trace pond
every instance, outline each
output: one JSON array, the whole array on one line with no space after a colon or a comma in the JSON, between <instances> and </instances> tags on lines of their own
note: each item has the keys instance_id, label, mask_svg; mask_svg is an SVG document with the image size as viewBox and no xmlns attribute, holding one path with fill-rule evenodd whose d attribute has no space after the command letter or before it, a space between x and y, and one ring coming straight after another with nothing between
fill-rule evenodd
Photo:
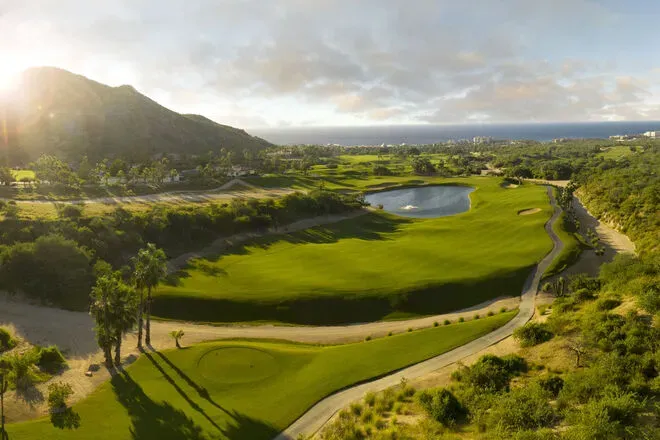
<instances>
[{"instance_id":1,"label":"pond","mask_svg":"<svg viewBox=\"0 0 660 440\"><path fill-rule=\"evenodd\" d=\"M449 216L468 211L470 207L469 195L475 188L464 186L425 186L372 193L365 196L366 201L375 207L382 204L384 210L391 213L407 217L426 218Z\"/></svg>"}]
</instances>

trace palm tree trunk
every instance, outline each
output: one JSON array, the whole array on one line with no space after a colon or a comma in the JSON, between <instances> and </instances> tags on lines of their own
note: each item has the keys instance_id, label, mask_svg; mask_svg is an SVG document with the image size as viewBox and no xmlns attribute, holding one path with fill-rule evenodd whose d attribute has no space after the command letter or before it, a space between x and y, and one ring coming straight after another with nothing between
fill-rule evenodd
<instances>
[{"instance_id":1,"label":"palm tree trunk","mask_svg":"<svg viewBox=\"0 0 660 440\"><path fill-rule=\"evenodd\" d=\"M146 329L145 342L147 346L150 346L151 342L150 333L150 322L151 308L152 298L151 291L151 287L148 287L148 293L146 305Z\"/></svg>"},{"instance_id":2,"label":"palm tree trunk","mask_svg":"<svg viewBox=\"0 0 660 440\"><path fill-rule=\"evenodd\" d=\"M105 363L108 368L112 368L113 366L111 348L111 346L112 345L108 344L104 346L104 351Z\"/></svg>"},{"instance_id":3,"label":"palm tree trunk","mask_svg":"<svg viewBox=\"0 0 660 440\"><path fill-rule=\"evenodd\" d=\"M115 357L115 358L114 362L116 366L120 366L121 364L121 353L122 335L120 331L116 336Z\"/></svg>"},{"instance_id":4,"label":"palm tree trunk","mask_svg":"<svg viewBox=\"0 0 660 440\"><path fill-rule=\"evenodd\" d=\"M6 390L5 383L5 374L0 375L0 435L4 438L5 429L4 402L4 394Z\"/></svg>"},{"instance_id":5,"label":"palm tree trunk","mask_svg":"<svg viewBox=\"0 0 660 440\"><path fill-rule=\"evenodd\" d=\"M142 345L143 323L144 301L144 293L143 289L140 289L140 300L138 310L138 337L137 348L142 350Z\"/></svg>"},{"instance_id":6,"label":"palm tree trunk","mask_svg":"<svg viewBox=\"0 0 660 440\"><path fill-rule=\"evenodd\" d=\"M176 346L179 350L181 348L179 340L179 338L176 338L175 340Z\"/></svg>"}]
</instances>

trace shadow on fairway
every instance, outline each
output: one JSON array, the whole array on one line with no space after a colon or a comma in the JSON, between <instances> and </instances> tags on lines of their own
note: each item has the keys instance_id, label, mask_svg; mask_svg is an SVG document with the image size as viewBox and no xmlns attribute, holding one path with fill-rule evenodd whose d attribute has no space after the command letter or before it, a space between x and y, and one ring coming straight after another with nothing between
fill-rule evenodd
<instances>
[{"instance_id":1,"label":"shadow on fairway","mask_svg":"<svg viewBox=\"0 0 660 440\"><path fill-rule=\"evenodd\" d=\"M125 407L131 420L132 425L130 429L132 438L136 440L205 440L209 438L206 432L181 410L174 407L167 402L156 402L149 397L127 372L123 371L112 378L111 383L119 403ZM223 410L229 420L223 428L210 419L213 426L219 431L220 437L230 440L267 439L274 437L278 432L275 428L260 421L234 411ZM181 394L186 395L163 370L149 354L145 353L154 365L177 390ZM183 398L198 411L202 409L187 396ZM202 411L203 415L209 420L209 416ZM214 433L213 438L218 437L218 433Z\"/></svg>"}]
</instances>

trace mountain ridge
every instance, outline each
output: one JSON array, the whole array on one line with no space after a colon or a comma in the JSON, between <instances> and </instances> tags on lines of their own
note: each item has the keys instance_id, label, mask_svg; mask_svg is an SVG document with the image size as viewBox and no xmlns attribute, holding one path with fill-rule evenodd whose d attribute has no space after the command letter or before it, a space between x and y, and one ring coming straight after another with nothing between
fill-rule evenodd
<instances>
[{"instance_id":1,"label":"mountain ridge","mask_svg":"<svg viewBox=\"0 0 660 440\"><path fill-rule=\"evenodd\" d=\"M267 141L248 134L245 130L217 123L201 115L181 114L167 108L128 85L113 87L57 67L40 67L26 70L21 76L18 88L11 96L0 97L0 122L4 135L0 142L5 149L6 161L13 165L36 159L40 154L53 154L69 160L75 160L86 154L91 160L106 157L121 157L142 160L160 153L169 153L197 155L223 148L238 152L245 150L256 151L273 145Z\"/></svg>"}]
</instances>

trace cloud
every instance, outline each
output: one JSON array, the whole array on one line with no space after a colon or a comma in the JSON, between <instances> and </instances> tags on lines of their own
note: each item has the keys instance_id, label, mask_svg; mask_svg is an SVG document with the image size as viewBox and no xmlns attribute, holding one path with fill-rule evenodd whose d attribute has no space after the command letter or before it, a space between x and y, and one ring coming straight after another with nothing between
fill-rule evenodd
<instances>
[{"instance_id":1,"label":"cloud","mask_svg":"<svg viewBox=\"0 0 660 440\"><path fill-rule=\"evenodd\" d=\"M0 51L17 64L26 64L33 53L34 64L53 63L114 85L131 80L138 89L180 111L204 113L220 122L240 124L298 124L313 121L393 122L550 121L656 117L660 81L657 64L649 66L648 55L660 34L652 25L653 17L627 17L623 11L593 0L558 0L551 2L472 0L458 2L451 0L314 0L202 0L191 2L144 0L98 0L81 9L79 0L0 0ZM645 29L646 38L640 38L640 29Z\"/></svg>"}]
</instances>

